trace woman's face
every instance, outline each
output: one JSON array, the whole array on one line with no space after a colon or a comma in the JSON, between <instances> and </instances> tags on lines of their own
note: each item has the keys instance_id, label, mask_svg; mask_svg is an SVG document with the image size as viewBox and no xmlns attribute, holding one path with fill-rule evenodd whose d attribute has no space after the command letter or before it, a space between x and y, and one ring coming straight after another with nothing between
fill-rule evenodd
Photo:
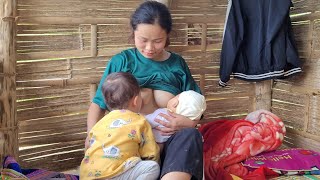
<instances>
[{"instance_id":1,"label":"woman's face","mask_svg":"<svg viewBox=\"0 0 320 180\"><path fill-rule=\"evenodd\" d=\"M165 55L166 55L164 50L166 43L166 41L168 36L165 30L161 28L158 24L139 24L134 32L134 37L135 45L136 47L143 56L150 59L162 61L161 60L166 60Z\"/></svg>"}]
</instances>

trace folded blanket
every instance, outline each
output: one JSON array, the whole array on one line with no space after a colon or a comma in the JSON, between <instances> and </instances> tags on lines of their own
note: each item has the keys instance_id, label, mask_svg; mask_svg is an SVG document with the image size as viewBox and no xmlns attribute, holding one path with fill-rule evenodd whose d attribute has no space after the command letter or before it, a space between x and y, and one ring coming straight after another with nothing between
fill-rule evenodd
<instances>
[{"instance_id":1,"label":"folded blanket","mask_svg":"<svg viewBox=\"0 0 320 180\"><path fill-rule=\"evenodd\" d=\"M264 110L259 110L249 114L245 119L235 120L218 120L202 125L199 129L203 136L204 140L204 149L205 175L206 179L215 179L219 176L229 174L233 174L240 177L244 177L250 173L248 171L240 162L249 157L254 156L262 152L274 150L280 146L286 131L283 123L279 117L268 111Z\"/></svg>"},{"instance_id":2,"label":"folded blanket","mask_svg":"<svg viewBox=\"0 0 320 180\"><path fill-rule=\"evenodd\" d=\"M79 176L68 174L59 173L59 172L50 171L42 169L24 169L20 168L20 166L13 157L9 156L6 156L3 163L3 168L1 171L1 179L13 179L17 178L22 179L39 180L57 178L61 178L67 180L78 180Z\"/></svg>"}]
</instances>

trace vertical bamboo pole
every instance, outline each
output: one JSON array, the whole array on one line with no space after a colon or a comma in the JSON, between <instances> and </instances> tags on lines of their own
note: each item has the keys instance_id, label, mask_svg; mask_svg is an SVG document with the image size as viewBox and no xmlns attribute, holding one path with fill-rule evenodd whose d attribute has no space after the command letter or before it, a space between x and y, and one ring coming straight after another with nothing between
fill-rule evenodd
<instances>
[{"instance_id":1,"label":"vertical bamboo pole","mask_svg":"<svg viewBox=\"0 0 320 180\"><path fill-rule=\"evenodd\" d=\"M314 28L315 24L315 20L311 18L307 35L308 41L309 42L307 46L306 45L308 54L307 57L308 57L307 59L311 61L313 57L314 48L314 44L315 40L313 37ZM305 107L304 120L303 132L306 133L307 133L309 124L309 122L311 118L310 116L315 113L316 114L319 112L311 112L311 108L310 104L312 100L312 96L310 93L307 95L307 99L306 102ZM311 13L315 13L315 9L313 8L311 11Z\"/></svg>"},{"instance_id":2,"label":"vertical bamboo pole","mask_svg":"<svg viewBox=\"0 0 320 180\"><path fill-rule=\"evenodd\" d=\"M91 57L97 57L98 53L97 42L97 38L98 28L96 24L92 24L91 27ZM90 100L91 102L94 97L97 89L97 88L96 84L90 84Z\"/></svg>"},{"instance_id":3,"label":"vertical bamboo pole","mask_svg":"<svg viewBox=\"0 0 320 180\"><path fill-rule=\"evenodd\" d=\"M91 57L97 57L98 53L97 41L98 33L98 28L96 24L92 24L91 27ZM96 84L90 84L90 100L91 102L94 97L97 89L97 88Z\"/></svg>"},{"instance_id":4,"label":"vertical bamboo pole","mask_svg":"<svg viewBox=\"0 0 320 180\"><path fill-rule=\"evenodd\" d=\"M16 68L16 51L15 46L16 26L15 22L16 12L16 0L0 0L0 66L0 162L2 163L4 156L9 155L13 155L17 160L18 156L18 130L17 126L18 124L16 116L16 85L15 80Z\"/></svg>"},{"instance_id":5,"label":"vertical bamboo pole","mask_svg":"<svg viewBox=\"0 0 320 180\"><path fill-rule=\"evenodd\" d=\"M202 23L201 28L202 26L202 30L201 43L201 50L202 52L206 52L207 46L207 25L206 23Z\"/></svg>"},{"instance_id":6,"label":"vertical bamboo pole","mask_svg":"<svg viewBox=\"0 0 320 180\"><path fill-rule=\"evenodd\" d=\"M202 23L201 28L202 26L201 41L201 46L202 56L205 56L207 48L207 25L206 23ZM200 74L200 88L203 94L204 96L205 94L205 74Z\"/></svg>"},{"instance_id":7,"label":"vertical bamboo pole","mask_svg":"<svg viewBox=\"0 0 320 180\"><path fill-rule=\"evenodd\" d=\"M253 111L261 109L264 109L270 111L271 109L271 100L272 80L266 80L264 81L256 82L255 85L255 97L253 98L252 107L249 108L249 111Z\"/></svg>"},{"instance_id":8,"label":"vertical bamboo pole","mask_svg":"<svg viewBox=\"0 0 320 180\"><path fill-rule=\"evenodd\" d=\"M97 25L91 25L91 55L92 57L96 57L98 53L97 46Z\"/></svg>"}]
</instances>

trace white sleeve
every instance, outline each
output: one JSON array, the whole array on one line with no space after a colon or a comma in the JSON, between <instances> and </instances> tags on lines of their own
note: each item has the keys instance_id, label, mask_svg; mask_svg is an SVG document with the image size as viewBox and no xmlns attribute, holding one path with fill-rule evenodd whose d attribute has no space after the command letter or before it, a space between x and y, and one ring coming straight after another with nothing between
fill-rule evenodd
<instances>
[{"instance_id":1,"label":"white sleeve","mask_svg":"<svg viewBox=\"0 0 320 180\"><path fill-rule=\"evenodd\" d=\"M167 111L167 109L165 108L160 108L158 109L152 113L145 116L145 117L150 124L152 128L154 128L160 125L159 123L155 122L155 120L156 118L164 121L168 121L166 119L162 118L160 117L162 116L157 117L160 113L167 114L168 114Z\"/></svg>"}]
</instances>

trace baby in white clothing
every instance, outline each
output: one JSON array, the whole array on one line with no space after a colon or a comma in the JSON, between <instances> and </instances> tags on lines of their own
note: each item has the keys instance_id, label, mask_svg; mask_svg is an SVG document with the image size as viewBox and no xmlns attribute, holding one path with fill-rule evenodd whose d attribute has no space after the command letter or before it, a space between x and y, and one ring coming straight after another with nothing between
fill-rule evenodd
<instances>
[{"instance_id":1,"label":"baby in white clothing","mask_svg":"<svg viewBox=\"0 0 320 180\"><path fill-rule=\"evenodd\" d=\"M174 97L175 98L170 99L167 105L167 108L160 108L155 111L151 114L146 115L146 118L151 125L154 136L157 143L163 143L167 141L170 137L171 136L163 136L159 130L155 129L157 127L163 127L162 125L154 121L157 119L164 121L168 121L160 116L159 117L159 113L168 114L167 111L171 111L189 118L191 120L199 120L206 109L206 104L205 97L199 93L192 90L188 90L181 93Z\"/></svg>"}]
</instances>

